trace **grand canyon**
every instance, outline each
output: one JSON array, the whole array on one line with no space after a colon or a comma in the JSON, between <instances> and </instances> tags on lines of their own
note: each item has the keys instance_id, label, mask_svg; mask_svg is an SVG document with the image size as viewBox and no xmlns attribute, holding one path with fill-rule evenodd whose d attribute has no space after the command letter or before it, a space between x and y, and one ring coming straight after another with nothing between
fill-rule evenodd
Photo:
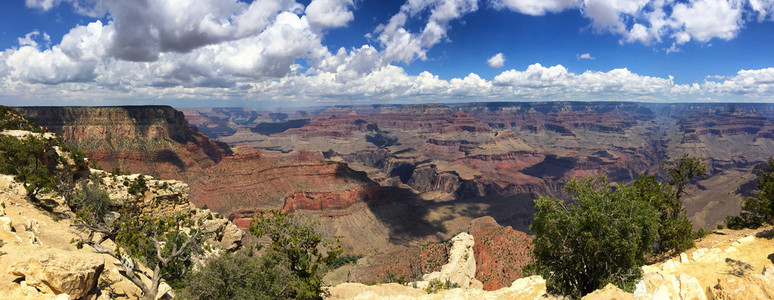
<instances>
[{"instance_id":1,"label":"grand canyon","mask_svg":"<svg viewBox=\"0 0 774 300\"><path fill-rule=\"evenodd\" d=\"M751 194L757 177L752 170L769 159L774 151L774 104L661 104L601 102L538 102L534 103L500 103L346 106L292 110L260 111L243 108L175 108L163 106L93 107L19 107L21 113L72 142L101 168L148 174L162 179L183 181L190 185L190 202L226 216L236 225L246 230L253 213L272 208L304 215L318 221L321 232L340 240L346 255L363 257L357 265L328 274L332 283L348 280L363 282L386 282L389 276L410 278L439 269L449 256L448 239L460 232L470 232L479 243L474 249L478 266L476 276L487 290L501 289L522 276L520 267L529 262L530 242L529 227L535 211L533 201L541 195L570 200L562 188L569 179L607 173L612 182L632 182L639 174L665 176L660 166L685 154L705 159L710 176L697 182L683 202L694 228L711 229L740 212L743 199Z\"/></svg>"},{"instance_id":2,"label":"grand canyon","mask_svg":"<svg viewBox=\"0 0 774 300\"><path fill-rule=\"evenodd\" d=\"M0 3L0 299L144 299L311 299L315 300L448 299L774 299L774 0L410 0L388 1L332 0L15 0Z\"/></svg>"}]
</instances>

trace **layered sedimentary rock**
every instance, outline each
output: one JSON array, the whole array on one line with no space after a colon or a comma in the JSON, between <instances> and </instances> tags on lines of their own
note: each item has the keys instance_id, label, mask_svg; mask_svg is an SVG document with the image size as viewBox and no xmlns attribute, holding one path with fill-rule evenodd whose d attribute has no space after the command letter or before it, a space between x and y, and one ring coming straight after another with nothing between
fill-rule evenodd
<instances>
[{"instance_id":1,"label":"layered sedimentary rock","mask_svg":"<svg viewBox=\"0 0 774 300\"><path fill-rule=\"evenodd\" d=\"M483 285L479 287L488 290L495 290L510 286L513 281L522 277L522 267L530 261L531 240L525 233L513 229L509 226L501 226L491 217L481 217L471 221L465 232L444 243L436 243L420 247L414 247L364 259L350 274L350 281L367 282L387 282L399 279L410 281L428 281L433 279L446 280L450 271L444 272L444 268L450 269L449 263L453 261L458 265L472 264L474 275L469 276L468 281L462 280L466 288L471 282L470 278L474 278ZM472 256L471 260L461 260L452 256L456 255L461 257L465 254L454 254L452 250L455 242L463 237L472 241L470 249Z\"/></svg>"},{"instance_id":2,"label":"layered sedimentary rock","mask_svg":"<svg viewBox=\"0 0 774 300\"><path fill-rule=\"evenodd\" d=\"M117 167L130 172L157 175L165 179L180 179L183 172L204 168L214 165L230 153L230 149L223 144L211 140L202 134L190 129L183 114L168 106L127 106L125 107L28 107L18 108L19 112L69 141L106 169L111 170Z\"/></svg>"},{"instance_id":3,"label":"layered sedimentary rock","mask_svg":"<svg viewBox=\"0 0 774 300\"><path fill-rule=\"evenodd\" d=\"M346 161L355 169L366 171L371 178L383 185L396 186L407 185L417 192L435 195L439 198L476 199L516 195L547 195L565 197L562 187L570 179L605 172L613 182L630 182L642 174L664 175L659 165L687 154L704 157L713 176L730 177L736 172L748 172L755 165L765 161L774 151L773 105L767 104L664 104L597 102L534 102L530 103L478 103L459 105L424 104L412 105L383 105L336 107L318 113L308 112L301 117L289 118L277 123L264 122L264 128L282 127L293 121L295 128L286 128L280 133L266 135L238 133L221 139L233 145L245 144L267 150L287 152L300 149L324 152L327 158ZM712 226L723 219L715 214L701 214L717 204L704 198L693 201L691 213L700 214L702 226ZM725 191L704 185L711 192L718 195ZM723 209L726 214L734 214L733 210Z\"/></svg>"},{"instance_id":4,"label":"layered sedimentary rock","mask_svg":"<svg viewBox=\"0 0 774 300\"><path fill-rule=\"evenodd\" d=\"M164 179L175 179L187 182L191 187L191 202L199 206L208 205L212 210L227 215L238 212L266 209L283 209L287 211L302 209L312 210L341 209L359 201L376 198L379 192L378 186L361 173L351 170L343 163L325 162L321 152L295 151L287 155L267 153L246 149L235 155L227 145L213 141L189 127L183 113L167 106L130 106L126 107L35 107L19 108L20 112L73 142L79 148L85 150L87 156L108 170L118 167L124 171L157 175ZM199 119L200 124L208 121Z\"/></svg>"},{"instance_id":5,"label":"layered sedimentary rock","mask_svg":"<svg viewBox=\"0 0 774 300\"><path fill-rule=\"evenodd\" d=\"M495 290L510 286L513 281L522 277L522 267L530 262L531 247L531 238L523 232L514 230L509 226L500 226L492 217L483 217L472 220L470 231L476 242L473 248L476 259L476 279L482 282L484 290Z\"/></svg>"}]
</instances>

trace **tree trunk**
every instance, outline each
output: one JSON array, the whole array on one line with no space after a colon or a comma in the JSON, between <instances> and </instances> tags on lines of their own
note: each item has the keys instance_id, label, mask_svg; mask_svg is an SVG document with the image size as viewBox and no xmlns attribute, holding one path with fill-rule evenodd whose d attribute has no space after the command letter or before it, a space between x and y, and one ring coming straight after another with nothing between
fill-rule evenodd
<instances>
[{"instance_id":1,"label":"tree trunk","mask_svg":"<svg viewBox=\"0 0 774 300\"><path fill-rule=\"evenodd\" d=\"M143 297L144 300L154 300L158 292L160 281L160 275L161 271L160 268L160 264L159 262L154 269L153 275L151 279L151 285L148 290Z\"/></svg>"}]
</instances>

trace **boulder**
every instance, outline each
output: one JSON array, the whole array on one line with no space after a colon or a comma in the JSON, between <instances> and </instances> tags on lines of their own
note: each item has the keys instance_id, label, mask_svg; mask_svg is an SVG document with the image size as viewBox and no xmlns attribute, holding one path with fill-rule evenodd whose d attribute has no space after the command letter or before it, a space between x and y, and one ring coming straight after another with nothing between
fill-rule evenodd
<instances>
[{"instance_id":1,"label":"boulder","mask_svg":"<svg viewBox=\"0 0 774 300\"><path fill-rule=\"evenodd\" d=\"M774 299L774 277L772 271L774 268L772 265L767 265L764 269L763 274L750 274L743 277L727 276L718 280L718 284L708 288L714 299Z\"/></svg>"},{"instance_id":2,"label":"boulder","mask_svg":"<svg viewBox=\"0 0 774 300\"><path fill-rule=\"evenodd\" d=\"M9 267L8 273L25 278L26 285L35 287L42 291L49 290L55 294L67 294L73 298L78 299L88 294L95 289L99 276L104 268L104 259L99 255L94 254L88 255L75 252L58 251L48 250L24 261L17 262Z\"/></svg>"},{"instance_id":3,"label":"boulder","mask_svg":"<svg viewBox=\"0 0 774 300\"><path fill-rule=\"evenodd\" d=\"M654 273L648 273L643 276L642 282L638 284L634 294L639 299L677 299L706 300L707 298L701 286L696 278L685 274L676 275L665 272L656 272Z\"/></svg>"},{"instance_id":4,"label":"boulder","mask_svg":"<svg viewBox=\"0 0 774 300\"><path fill-rule=\"evenodd\" d=\"M229 222L226 225L223 230L222 239L221 237L220 243L223 249L227 251L231 251L237 249L241 244L242 240L246 233L235 225Z\"/></svg>"}]
</instances>

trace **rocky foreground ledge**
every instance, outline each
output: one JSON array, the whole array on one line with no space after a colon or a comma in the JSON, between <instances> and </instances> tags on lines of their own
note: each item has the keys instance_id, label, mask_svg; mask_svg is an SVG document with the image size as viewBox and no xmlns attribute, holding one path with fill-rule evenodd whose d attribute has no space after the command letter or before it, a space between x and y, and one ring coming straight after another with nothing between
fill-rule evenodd
<instances>
[{"instance_id":1,"label":"rocky foreground ledge","mask_svg":"<svg viewBox=\"0 0 774 300\"><path fill-rule=\"evenodd\" d=\"M0 299L112 299L133 299L139 299L140 290L119 273L120 262L109 256L95 253L88 245L79 250L72 242L76 237L71 226L71 212L62 199L55 197L42 197L44 209L29 202L25 197L26 192L22 186L14 181L12 176L0 175L0 261ZM188 200L188 185L178 181L155 180L146 176L149 189L144 194L139 204L148 212L192 211L198 218L209 215L210 211L195 208ZM224 218L207 218L202 225L202 231L211 250L204 255L214 255L240 247L244 232ZM140 175L117 175L97 170L90 170L102 178L113 199L126 199L127 188L121 182L135 178ZM155 299L174 299L174 294L169 286L163 282Z\"/></svg>"},{"instance_id":2,"label":"rocky foreground ledge","mask_svg":"<svg viewBox=\"0 0 774 300\"><path fill-rule=\"evenodd\" d=\"M718 230L697 242L697 247L670 259L651 265L643 266L644 276L632 294L611 285L587 295L582 299L636 299L640 300L663 299L774 299L774 266L770 257L774 257L774 229L768 227L755 230ZM538 275L515 280L511 286L492 291L485 291L478 286L475 277L475 261L465 258L473 244L473 237L464 233L454 237L451 253L448 264L443 266L442 271L423 276L424 280L435 279L448 280L464 288L456 288L429 293L425 291L426 281L403 285L395 283L372 285L357 283L344 283L328 288L329 299L546 299L563 298L547 294L545 280Z\"/></svg>"}]
</instances>

